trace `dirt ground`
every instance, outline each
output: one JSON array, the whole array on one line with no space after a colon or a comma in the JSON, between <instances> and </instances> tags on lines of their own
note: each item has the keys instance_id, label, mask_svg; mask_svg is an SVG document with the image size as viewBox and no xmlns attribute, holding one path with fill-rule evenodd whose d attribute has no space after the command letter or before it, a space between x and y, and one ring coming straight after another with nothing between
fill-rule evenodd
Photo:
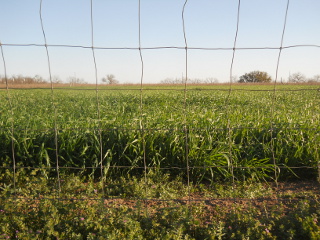
<instances>
[{"instance_id":1,"label":"dirt ground","mask_svg":"<svg viewBox=\"0 0 320 240\"><path fill-rule=\"evenodd\" d=\"M277 186L275 183L268 184L272 189L273 194L266 197L250 198L209 198L205 197L200 193L193 193L189 196L176 199L140 199L136 200L117 198L105 199L104 202L105 206L111 208L119 208L126 207L126 208L146 210L151 213L163 209L173 208L181 206L201 206L207 212L213 212L219 209L231 210L237 208L245 209L249 207L253 207L263 211L274 209L281 205L283 212L289 211L298 201L305 200L311 202L320 202L320 183L313 181L297 181L295 182L279 182Z\"/></svg>"}]
</instances>

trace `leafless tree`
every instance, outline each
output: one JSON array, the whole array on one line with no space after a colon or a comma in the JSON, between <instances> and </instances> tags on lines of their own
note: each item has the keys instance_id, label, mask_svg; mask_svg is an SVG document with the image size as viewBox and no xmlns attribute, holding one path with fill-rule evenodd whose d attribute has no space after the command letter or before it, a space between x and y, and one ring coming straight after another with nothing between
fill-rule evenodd
<instances>
[{"instance_id":1,"label":"leafless tree","mask_svg":"<svg viewBox=\"0 0 320 240\"><path fill-rule=\"evenodd\" d=\"M106 77L102 78L102 82L109 84L119 84L119 82L115 77L113 74L108 74Z\"/></svg>"},{"instance_id":2,"label":"leafless tree","mask_svg":"<svg viewBox=\"0 0 320 240\"><path fill-rule=\"evenodd\" d=\"M85 84L87 83L83 80L85 79L81 79L74 76L68 78L68 81L71 87L72 86L75 84Z\"/></svg>"},{"instance_id":3,"label":"leafless tree","mask_svg":"<svg viewBox=\"0 0 320 240\"><path fill-rule=\"evenodd\" d=\"M320 74L315 75L313 78L308 79L308 82L313 83L320 83Z\"/></svg>"},{"instance_id":4,"label":"leafless tree","mask_svg":"<svg viewBox=\"0 0 320 240\"><path fill-rule=\"evenodd\" d=\"M306 78L305 75L301 74L303 73L298 72L291 74L289 77L288 82L291 83L302 83L306 82Z\"/></svg>"}]
</instances>

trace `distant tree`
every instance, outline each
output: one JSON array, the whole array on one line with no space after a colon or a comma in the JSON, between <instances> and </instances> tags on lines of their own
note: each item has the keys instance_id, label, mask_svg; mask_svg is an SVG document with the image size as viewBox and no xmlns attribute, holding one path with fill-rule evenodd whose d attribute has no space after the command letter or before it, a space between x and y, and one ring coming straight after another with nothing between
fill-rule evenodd
<instances>
[{"instance_id":1,"label":"distant tree","mask_svg":"<svg viewBox=\"0 0 320 240\"><path fill-rule=\"evenodd\" d=\"M291 74L289 77L288 82L293 83L302 83L306 82L306 78L302 73L298 72L297 73Z\"/></svg>"},{"instance_id":2,"label":"distant tree","mask_svg":"<svg viewBox=\"0 0 320 240\"><path fill-rule=\"evenodd\" d=\"M21 75L13 75L10 77L5 78L0 76L0 83L5 83L7 82L11 84L31 84L46 83L46 80L41 77L42 76L36 75L34 77L26 76L19 74Z\"/></svg>"},{"instance_id":3,"label":"distant tree","mask_svg":"<svg viewBox=\"0 0 320 240\"><path fill-rule=\"evenodd\" d=\"M316 75L312 78L308 79L308 82L313 83L320 83L320 74Z\"/></svg>"},{"instance_id":4,"label":"distant tree","mask_svg":"<svg viewBox=\"0 0 320 240\"><path fill-rule=\"evenodd\" d=\"M35 75L33 78L36 83L44 83L47 81L44 79L39 75Z\"/></svg>"},{"instance_id":5,"label":"distant tree","mask_svg":"<svg viewBox=\"0 0 320 240\"><path fill-rule=\"evenodd\" d=\"M74 76L72 76L68 78L68 81L70 85L71 86L75 84L86 84L86 82L82 79L78 78Z\"/></svg>"},{"instance_id":6,"label":"distant tree","mask_svg":"<svg viewBox=\"0 0 320 240\"><path fill-rule=\"evenodd\" d=\"M219 80L217 78L213 78L211 77L209 78L204 79L196 78L188 78L187 81L188 84L210 84L219 83ZM160 84L184 84L186 80L183 76L182 78L174 78L176 79L171 78L167 78L163 80L160 81Z\"/></svg>"},{"instance_id":7,"label":"distant tree","mask_svg":"<svg viewBox=\"0 0 320 240\"><path fill-rule=\"evenodd\" d=\"M320 74L316 75L312 78L317 82L320 82Z\"/></svg>"},{"instance_id":8,"label":"distant tree","mask_svg":"<svg viewBox=\"0 0 320 240\"><path fill-rule=\"evenodd\" d=\"M170 78L166 78L166 79L160 81L161 84L172 84L173 82L174 81Z\"/></svg>"},{"instance_id":9,"label":"distant tree","mask_svg":"<svg viewBox=\"0 0 320 240\"><path fill-rule=\"evenodd\" d=\"M102 82L109 84L119 84L119 82L115 77L113 74L110 74L106 76L107 77L102 78Z\"/></svg>"},{"instance_id":10,"label":"distant tree","mask_svg":"<svg viewBox=\"0 0 320 240\"><path fill-rule=\"evenodd\" d=\"M59 76L56 76L56 75L52 77L52 82L57 84L58 83L62 83L62 81Z\"/></svg>"},{"instance_id":11,"label":"distant tree","mask_svg":"<svg viewBox=\"0 0 320 240\"><path fill-rule=\"evenodd\" d=\"M174 78L167 78L163 80L162 79L160 83L163 84L183 84L185 80L185 79L178 78L172 79Z\"/></svg>"},{"instance_id":12,"label":"distant tree","mask_svg":"<svg viewBox=\"0 0 320 240\"><path fill-rule=\"evenodd\" d=\"M239 81L237 82L242 83L267 83L271 82L272 79L271 78L268 74L269 73L258 71L252 71L252 72L244 74L245 75L240 76Z\"/></svg>"},{"instance_id":13,"label":"distant tree","mask_svg":"<svg viewBox=\"0 0 320 240\"><path fill-rule=\"evenodd\" d=\"M215 84L220 82L219 81L217 78L209 77L211 78L205 78L207 79L203 82L206 83L212 84L215 83Z\"/></svg>"}]
</instances>

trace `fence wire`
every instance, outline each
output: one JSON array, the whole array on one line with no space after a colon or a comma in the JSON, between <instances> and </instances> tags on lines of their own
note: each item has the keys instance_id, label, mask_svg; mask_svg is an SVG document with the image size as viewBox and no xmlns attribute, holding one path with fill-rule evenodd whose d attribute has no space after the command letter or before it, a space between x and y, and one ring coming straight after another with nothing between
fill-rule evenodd
<instances>
[{"instance_id":1,"label":"fence wire","mask_svg":"<svg viewBox=\"0 0 320 240\"><path fill-rule=\"evenodd\" d=\"M233 144L234 130L252 130L269 132L270 138L270 144L269 149L271 153L272 166L274 174L273 180L278 188L279 174L279 169L288 170L287 166L277 164L277 157L275 152L277 132L282 131L311 131L319 134L319 128L296 127L284 126L279 127L275 124L276 112L277 92L307 92L314 91L319 98L319 88L283 89L277 88L281 56L284 49L301 48L319 48L320 45L283 45L290 1L288 0L284 17L283 27L279 47L237 47L237 40L238 32L241 28L241 0L238 1L237 12L236 31L234 37L233 47L219 48L188 47L188 40L186 32L185 11L188 7L188 0L185 1L181 10L184 46L165 46L143 47L141 40L141 4L140 0L138 6L138 47L115 47L95 46L94 39L94 1L90 0L91 23L91 46L47 44L46 33L42 18L42 0L40 0L39 16L43 35L43 44L28 44L0 43L4 72L6 94L12 120L10 127L0 126L1 131L9 131L11 136L12 166L1 166L0 169L12 171L12 181L13 195L6 198L11 199L30 201L48 200L53 201L109 201L124 198L108 197L107 191L109 187L105 172L109 169L134 169L143 171L145 196L133 198L136 201L140 200L144 202L144 209L148 215L149 202L176 202L190 204L194 202L202 202L215 205L215 201L253 201L254 199L245 197L241 198L235 196L231 198L195 197L191 190L192 181L190 176L194 170L222 169L231 170L232 184L233 188L237 185L234 172L238 170L249 169L270 169L270 166L240 166L234 163L234 151ZM59 87L59 91L63 90L74 91L95 91L96 97L96 108L97 118L94 127L82 129L84 131L90 131L97 132L99 151L99 163L95 166L76 167L59 165L61 160L59 138L63 131L69 131L82 130L79 128L60 128L57 112L57 106L56 89L52 77L50 50L56 48L74 48L91 49L95 83L95 88ZM50 90L53 123L52 127L44 129L24 128L14 127L15 115L12 99L11 91L24 90L43 90L47 88L33 87L28 88L10 85L8 81L6 61L4 47L17 48L38 47L44 49L46 53L48 70L51 85ZM218 87L201 89L201 91L216 92L225 92L227 95L225 99L225 111L227 118L227 123L225 128L210 127L206 128L195 128L190 124L188 102L190 93L200 91L192 88L188 81L189 64L188 57L190 51L232 51L232 58L230 64L230 78L227 88ZM125 89L116 86L110 90L99 87L97 60L95 54L96 50L121 50L138 51L141 65L140 74L140 83L138 87L129 87ZM234 61L237 56L237 51L249 51L252 50L279 50L275 71L275 79L272 89L250 89L238 87L234 89L233 74ZM185 51L184 64L185 75L183 81L183 87L179 89L169 86L155 88L143 82L145 70L143 52L150 50L160 50L164 49L177 49ZM139 95L139 128L130 128L118 126L117 128L106 128L102 125L100 93L108 91L129 91L127 90L137 91ZM145 111L144 94L153 90L162 91L175 91L183 93L181 101L183 104L182 108L184 113L182 126L176 129L168 128L150 128L145 119ZM229 99L237 92L264 92L272 94L269 127L232 126L230 117L233 110ZM54 132L54 147L55 166L47 166L39 167L25 166L21 163L17 164L16 159L16 150L15 133L24 131L49 133ZM189 152L193 150L189 142L189 134L193 131L204 131L227 132L228 150L227 155L229 162L228 166L217 164L206 164L202 166L190 166ZM168 167L148 165L146 153L146 138L148 134L152 134L157 131L180 132L184 137L183 158L186 166L172 166ZM140 156L143 162L143 166L117 165L113 166L106 162L109 153L103 138L103 133L111 131L120 131L124 132L139 131L141 139L142 151ZM69 198L61 197L61 184L64 180L60 173L64 169L84 171L89 170L100 170L100 189L102 198L90 197L86 198L76 197ZM22 169L31 170L55 170L57 186L57 198L49 198L42 196L35 197L19 196L16 185L18 180L17 171ZM147 193L150 186L148 175L148 170L171 170L186 173L187 197L169 199L153 198L148 198ZM299 201L299 199L285 198L278 197L276 201ZM310 166L294 166L289 169L314 169ZM263 197L259 200L275 200L268 197ZM318 155L318 170L320 174L320 163ZM320 151L316 146L315 152Z\"/></svg>"}]
</instances>

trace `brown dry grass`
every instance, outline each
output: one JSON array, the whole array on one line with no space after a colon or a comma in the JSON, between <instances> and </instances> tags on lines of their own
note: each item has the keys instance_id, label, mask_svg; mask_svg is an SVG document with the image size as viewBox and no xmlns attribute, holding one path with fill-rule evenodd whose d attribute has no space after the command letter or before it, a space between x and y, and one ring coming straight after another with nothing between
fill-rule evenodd
<instances>
[{"instance_id":1,"label":"brown dry grass","mask_svg":"<svg viewBox=\"0 0 320 240\"><path fill-rule=\"evenodd\" d=\"M91 88L102 87L114 87L118 86L120 87L125 86L140 87L141 85L140 83L136 84L132 83L120 84L111 84L113 85L105 84L79 84L59 83L53 83L55 84L47 83L35 83L33 84L8 84L8 89L25 89L23 88L30 89L37 88L41 89L41 88L45 89L56 88L66 88L87 87ZM143 83L143 86L148 87L184 87L184 84L171 84L151 83ZM273 86L275 83L232 83L231 86ZM310 86L308 85L320 86L320 82L313 82L311 83L276 83L276 85L286 85L291 86L289 85L297 86L301 85L302 86ZM199 84L187 84L187 86L228 86L231 84L227 82L228 83L215 83L211 84L207 83ZM7 88L6 84L2 83L0 85L0 89L5 89Z\"/></svg>"}]
</instances>

